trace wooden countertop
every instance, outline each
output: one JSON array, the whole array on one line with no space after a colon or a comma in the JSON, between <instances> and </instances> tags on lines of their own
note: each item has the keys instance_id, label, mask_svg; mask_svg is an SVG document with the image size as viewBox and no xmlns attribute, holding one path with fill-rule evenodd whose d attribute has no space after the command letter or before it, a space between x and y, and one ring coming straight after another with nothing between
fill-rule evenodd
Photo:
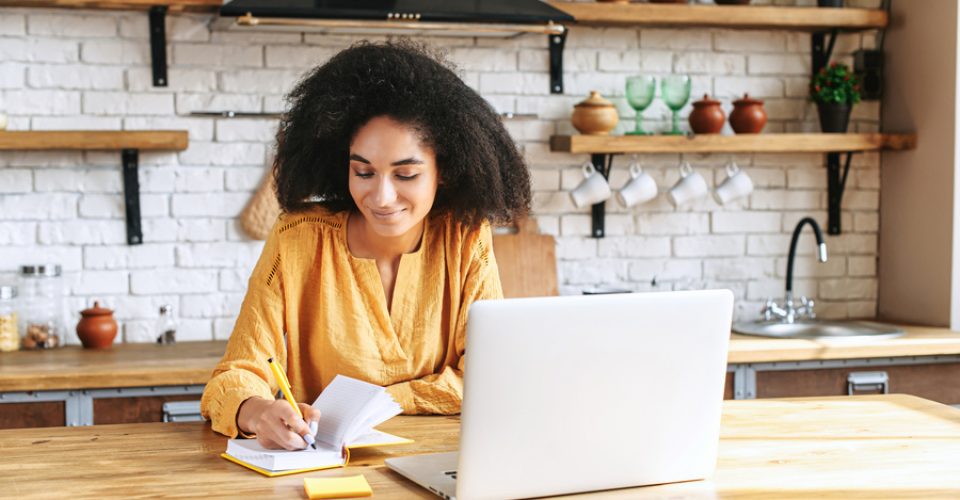
<instances>
[{"instance_id":1,"label":"wooden countertop","mask_svg":"<svg viewBox=\"0 0 960 500\"><path fill-rule=\"evenodd\" d=\"M752 498L956 498L960 496L960 410L912 396L892 395L831 398L725 401L717 471L709 480L603 492L586 496L601 498L747 497ZM364 474L378 499L433 498L413 483L385 468L383 459L395 456L456 450L460 423L457 417L398 417L381 426L383 430L416 439L415 444L354 452L351 467L268 479L218 457L226 445L226 438L214 433L206 423L136 424L8 430L0 431L0 469L4 470L4 493L20 498L60 495L90 498L125 498L134 496L205 497L303 498L303 478Z\"/></svg>"},{"instance_id":2,"label":"wooden countertop","mask_svg":"<svg viewBox=\"0 0 960 500\"><path fill-rule=\"evenodd\" d=\"M220 341L203 342L183 342L171 345L143 344L118 344L110 349L100 350L84 349L78 346L69 346L59 349L0 353L0 392L158 386L205 384L209 379L213 369L224 353L226 342Z\"/></svg>"},{"instance_id":3,"label":"wooden countertop","mask_svg":"<svg viewBox=\"0 0 960 500\"><path fill-rule=\"evenodd\" d=\"M759 363L789 361L804 361L918 356L951 355L960 354L960 332L942 328L911 326L902 326L906 333L900 337L892 339L865 340L861 339L827 339L813 340L764 338L737 334L732 334L728 362L732 364Z\"/></svg>"},{"instance_id":4,"label":"wooden countertop","mask_svg":"<svg viewBox=\"0 0 960 500\"><path fill-rule=\"evenodd\" d=\"M168 346L152 344L119 344L108 350L88 350L73 346L55 350L0 353L0 392L205 384L225 349L226 341L204 342L183 342ZM733 364L796 361L945 355L960 355L960 333L941 328L905 327L907 334L895 339L867 341L861 340L788 340L732 335L728 360Z\"/></svg>"}]
</instances>

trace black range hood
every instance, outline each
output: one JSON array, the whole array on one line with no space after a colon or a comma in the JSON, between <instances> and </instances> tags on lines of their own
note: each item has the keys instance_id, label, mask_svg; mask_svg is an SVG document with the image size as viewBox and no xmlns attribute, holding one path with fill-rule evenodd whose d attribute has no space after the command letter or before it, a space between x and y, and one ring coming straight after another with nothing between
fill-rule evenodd
<instances>
[{"instance_id":1,"label":"black range hood","mask_svg":"<svg viewBox=\"0 0 960 500\"><path fill-rule=\"evenodd\" d=\"M235 31L285 31L364 35L507 37L528 33L548 34L548 46L550 54L551 93L562 93L562 54L567 31L563 23L574 22L572 16L539 0L231 0L220 8L220 17L212 24L215 29Z\"/></svg>"}]
</instances>

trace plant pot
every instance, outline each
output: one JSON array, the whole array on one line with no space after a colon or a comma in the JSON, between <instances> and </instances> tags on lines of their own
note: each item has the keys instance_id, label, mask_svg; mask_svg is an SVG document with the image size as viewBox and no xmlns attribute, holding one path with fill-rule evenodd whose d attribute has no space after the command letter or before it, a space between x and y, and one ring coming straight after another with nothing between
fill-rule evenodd
<instances>
[{"instance_id":1,"label":"plant pot","mask_svg":"<svg viewBox=\"0 0 960 500\"><path fill-rule=\"evenodd\" d=\"M843 0L817 0L818 7L822 7L837 8L843 7Z\"/></svg>"},{"instance_id":2,"label":"plant pot","mask_svg":"<svg viewBox=\"0 0 960 500\"><path fill-rule=\"evenodd\" d=\"M830 103L817 103L817 106L821 129L825 133L845 133L848 127L849 119L852 109L852 105L848 104Z\"/></svg>"}]
</instances>

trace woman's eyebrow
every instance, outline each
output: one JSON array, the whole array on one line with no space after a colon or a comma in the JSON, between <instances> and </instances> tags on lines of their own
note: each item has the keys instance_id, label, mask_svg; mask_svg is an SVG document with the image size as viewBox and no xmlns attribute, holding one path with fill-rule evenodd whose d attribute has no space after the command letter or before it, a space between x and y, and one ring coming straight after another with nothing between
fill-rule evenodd
<instances>
[{"instance_id":1,"label":"woman's eyebrow","mask_svg":"<svg viewBox=\"0 0 960 500\"><path fill-rule=\"evenodd\" d=\"M370 161L359 155L351 153L349 157L350 160L356 161L370 165L371 163Z\"/></svg>"},{"instance_id":2,"label":"woman's eyebrow","mask_svg":"<svg viewBox=\"0 0 960 500\"><path fill-rule=\"evenodd\" d=\"M425 162L419 158L413 157L408 158L391 163L392 166L413 165L420 165Z\"/></svg>"},{"instance_id":3,"label":"woman's eyebrow","mask_svg":"<svg viewBox=\"0 0 960 500\"><path fill-rule=\"evenodd\" d=\"M424 161L418 158L414 157L410 157L405 159L396 161L391 163L391 166L416 165L420 165L424 164ZM350 160L356 161L370 165L371 163L370 161L359 155L352 152L349 157Z\"/></svg>"}]
</instances>

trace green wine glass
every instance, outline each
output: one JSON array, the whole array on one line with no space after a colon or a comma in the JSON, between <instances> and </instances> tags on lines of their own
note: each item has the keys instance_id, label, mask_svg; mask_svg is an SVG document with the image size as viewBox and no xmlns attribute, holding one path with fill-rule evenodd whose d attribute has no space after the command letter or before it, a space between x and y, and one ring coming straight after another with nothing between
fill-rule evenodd
<instances>
[{"instance_id":1,"label":"green wine glass","mask_svg":"<svg viewBox=\"0 0 960 500\"><path fill-rule=\"evenodd\" d=\"M644 75L628 77L626 84L626 95L628 103L636 112L636 122L635 129L626 133L626 135L650 135L651 133L642 129L642 113L652 102L654 98L656 89L656 82L654 76Z\"/></svg>"},{"instance_id":2,"label":"green wine glass","mask_svg":"<svg viewBox=\"0 0 960 500\"><path fill-rule=\"evenodd\" d=\"M689 99L691 91L691 78L687 75L670 75L663 78L661 82L661 92L662 98L667 106L672 110L672 128L668 135L681 135L684 133L679 129L678 116L679 111L685 106Z\"/></svg>"}]
</instances>

